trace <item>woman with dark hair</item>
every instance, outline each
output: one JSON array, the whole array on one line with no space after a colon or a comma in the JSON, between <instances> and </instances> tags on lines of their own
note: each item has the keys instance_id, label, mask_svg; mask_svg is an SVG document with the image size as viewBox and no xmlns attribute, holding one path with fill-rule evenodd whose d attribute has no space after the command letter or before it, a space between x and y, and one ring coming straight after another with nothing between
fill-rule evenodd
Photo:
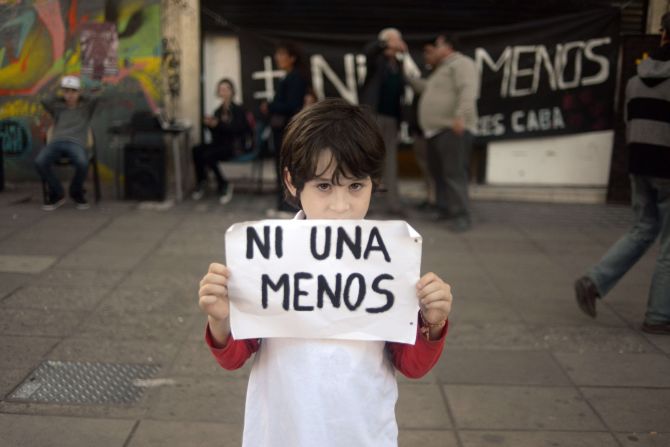
<instances>
[{"instance_id":1,"label":"woman with dark hair","mask_svg":"<svg viewBox=\"0 0 670 447\"><path fill-rule=\"evenodd\" d=\"M211 143L203 144L194 147L192 151L197 185L191 197L195 200L199 200L204 196L207 186L207 167L214 173L217 183L217 190L220 204L224 205L232 201L233 191L233 186L228 183L220 169L218 162L228 160L243 151L246 137L252 133L245 109L233 102L235 91L234 85L230 79L222 79L217 86L217 95L221 100L221 104L214 112L213 116L206 115L203 119L203 124L210 130L212 138Z\"/></svg>"},{"instance_id":2,"label":"woman with dark hair","mask_svg":"<svg viewBox=\"0 0 670 447\"><path fill-rule=\"evenodd\" d=\"M274 153L277 178L277 209L268 210L268 217L276 217L282 213L290 212L292 217L296 210L285 201L282 192L282 176L278 162L284 130L290 119L303 107L304 99L309 86L309 79L306 68L303 62L303 55L297 46L291 42L283 42L277 45L274 56L275 62L278 68L287 73L279 82L272 102L261 104L261 110L270 114L270 123L273 133Z\"/></svg>"}]
</instances>

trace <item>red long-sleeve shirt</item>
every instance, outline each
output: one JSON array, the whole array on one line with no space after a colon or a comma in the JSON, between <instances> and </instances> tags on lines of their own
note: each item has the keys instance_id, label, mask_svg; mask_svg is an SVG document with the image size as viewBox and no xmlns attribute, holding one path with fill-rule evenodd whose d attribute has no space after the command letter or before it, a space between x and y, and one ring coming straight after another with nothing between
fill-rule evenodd
<instances>
[{"instance_id":1,"label":"red long-sleeve shirt","mask_svg":"<svg viewBox=\"0 0 670 447\"><path fill-rule=\"evenodd\" d=\"M386 349L395 368L408 378L419 378L427 374L438 361L443 349L448 327L447 321L438 339L429 341L420 334L420 330L418 326L415 345L391 342L386 342ZM208 325L207 324L205 339L212 353L218 362L224 369L233 370L242 367L248 358L259 349L261 341L257 339L235 340L230 334L224 346L220 348L216 347Z\"/></svg>"}]
</instances>

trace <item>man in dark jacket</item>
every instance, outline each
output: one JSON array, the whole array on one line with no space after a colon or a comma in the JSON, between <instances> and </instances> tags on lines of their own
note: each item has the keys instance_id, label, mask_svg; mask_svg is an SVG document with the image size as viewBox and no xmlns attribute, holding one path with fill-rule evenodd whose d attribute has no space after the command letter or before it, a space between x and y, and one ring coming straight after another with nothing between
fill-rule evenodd
<instances>
[{"instance_id":1,"label":"man in dark jacket","mask_svg":"<svg viewBox=\"0 0 670 447\"><path fill-rule=\"evenodd\" d=\"M383 183L386 189L386 211L392 214L403 215L402 209L399 199L397 173L397 137L399 123L401 119L402 101L404 96L405 84L403 73L402 59L407 51L407 46L398 30L394 28L387 28L379 32L378 39L369 43L364 50L366 57L366 77L359 96L359 102L369 106L374 113L386 146L385 169L383 179Z\"/></svg>"},{"instance_id":2,"label":"man in dark jacket","mask_svg":"<svg viewBox=\"0 0 670 447\"><path fill-rule=\"evenodd\" d=\"M633 195L632 203L636 218L635 224L621 239L612 246L597 265L575 283L576 298L580 309L595 319L596 314L596 299L605 296L616 283L643 255L660 235L660 248L651 282L645 318L641 328L644 332L670 335L670 132L670 37L670 13L666 13L662 19L661 46L637 66L637 75L630 79L627 85L625 106L627 130L627 145L630 152L630 169Z\"/></svg>"}]
</instances>

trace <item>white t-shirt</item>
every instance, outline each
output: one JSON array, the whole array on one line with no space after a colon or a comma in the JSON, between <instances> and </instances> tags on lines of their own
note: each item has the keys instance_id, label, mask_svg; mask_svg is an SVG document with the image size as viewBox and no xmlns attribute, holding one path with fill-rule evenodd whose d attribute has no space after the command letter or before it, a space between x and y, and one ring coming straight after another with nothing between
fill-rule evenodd
<instances>
[{"instance_id":1,"label":"white t-shirt","mask_svg":"<svg viewBox=\"0 0 670 447\"><path fill-rule=\"evenodd\" d=\"M394 368L386 353L384 341L370 341L282 338L263 339L255 357L249 379L245 409L243 447L397 447L398 432L395 414L398 391ZM301 210L294 219L304 219L305 215Z\"/></svg>"},{"instance_id":2,"label":"white t-shirt","mask_svg":"<svg viewBox=\"0 0 670 447\"><path fill-rule=\"evenodd\" d=\"M397 424L395 418L395 409L398 393L394 368L385 352L385 343L380 341L322 340L282 338L263 339L255 357L249 380L246 402L243 447L334 447L397 446Z\"/></svg>"}]
</instances>

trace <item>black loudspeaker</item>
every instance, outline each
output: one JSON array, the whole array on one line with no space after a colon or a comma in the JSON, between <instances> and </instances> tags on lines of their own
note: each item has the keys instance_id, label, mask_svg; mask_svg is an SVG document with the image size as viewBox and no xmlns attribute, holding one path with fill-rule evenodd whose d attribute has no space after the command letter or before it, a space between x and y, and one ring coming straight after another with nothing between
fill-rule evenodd
<instances>
[{"instance_id":1,"label":"black loudspeaker","mask_svg":"<svg viewBox=\"0 0 670 447\"><path fill-rule=\"evenodd\" d=\"M151 146L133 144L129 144L124 147L124 183L125 199L130 200L155 201L161 201L165 200L166 192L166 151L164 146L157 145Z\"/></svg>"}]
</instances>

